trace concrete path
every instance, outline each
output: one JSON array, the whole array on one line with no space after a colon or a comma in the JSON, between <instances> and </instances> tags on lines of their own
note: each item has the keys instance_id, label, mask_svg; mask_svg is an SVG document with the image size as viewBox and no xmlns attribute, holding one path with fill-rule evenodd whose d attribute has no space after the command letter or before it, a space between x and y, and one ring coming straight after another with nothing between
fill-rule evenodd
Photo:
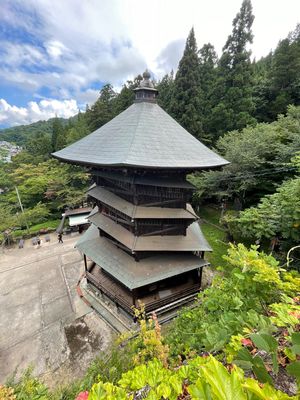
<instances>
[{"instance_id":1,"label":"concrete path","mask_svg":"<svg viewBox=\"0 0 300 400\"><path fill-rule=\"evenodd\" d=\"M62 383L82 374L90 361L96 354L107 346L111 338L111 330L77 295L75 286L83 270L83 264L81 254L73 247L78 239L78 233L73 236L63 236L64 243L58 245L56 235L51 235L51 242L46 244L41 235L42 243L39 248L32 245L30 240L25 241L24 249L13 248L4 250L0 256L0 383L5 381L11 374L17 371L17 376L25 368L32 363L35 375L43 375L50 385L58 382Z\"/></svg>"}]
</instances>

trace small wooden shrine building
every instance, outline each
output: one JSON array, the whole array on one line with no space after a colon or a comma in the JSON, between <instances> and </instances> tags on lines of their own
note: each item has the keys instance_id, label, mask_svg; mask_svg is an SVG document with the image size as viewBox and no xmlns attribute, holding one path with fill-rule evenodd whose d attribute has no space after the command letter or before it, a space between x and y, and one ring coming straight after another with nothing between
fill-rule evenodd
<instances>
[{"instance_id":1,"label":"small wooden shrine building","mask_svg":"<svg viewBox=\"0 0 300 400\"><path fill-rule=\"evenodd\" d=\"M84 254L87 282L128 314L133 315L132 306L137 305L138 299L145 304L146 312L177 307L185 303L198 292L201 286L202 267L209 265L204 258L204 252L212 250L200 230L197 216L189 203L193 192L194 188L186 179L187 174L197 170L216 168L229 163L192 136L162 109L156 103L157 92L150 80L150 74L146 71L143 75L143 80L136 90L136 99L133 105L103 126L84 138L53 154L57 159L68 162L89 167L95 184L89 189L88 194L94 204L94 208L89 217L91 226L75 245ZM92 267L87 269L86 257L93 261Z\"/></svg>"}]
</instances>

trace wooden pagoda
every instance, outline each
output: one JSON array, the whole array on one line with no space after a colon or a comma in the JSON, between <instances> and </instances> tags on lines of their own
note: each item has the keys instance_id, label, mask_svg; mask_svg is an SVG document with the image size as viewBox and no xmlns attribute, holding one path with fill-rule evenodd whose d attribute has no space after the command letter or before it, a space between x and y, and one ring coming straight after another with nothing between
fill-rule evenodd
<instances>
[{"instance_id":1,"label":"wooden pagoda","mask_svg":"<svg viewBox=\"0 0 300 400\"><path fill-rule=\"evenodd\" d=\"M201 284L202 268L208 265L204 258L204 253L211 250L200 229L197 216L189 203L193 192L194 188L186 179L186 175L196 170L218 167L227 164L226 160L214 153L191 135L156 104L157 91L150 82L150 74L146 71L143 75L143 80L137 89L135 103L108 123L86 137L54 154L59 160L89 166L95 184L88 190L88 195L95 205L89 217L91 226L75 245L84 255L87 283L129 315L133 315L132 306L138 306L138 299L145 304L146 312L175 308L187 302L199 291ZM93 261L91 267L87 268L87 258Z\"/></svg>"}]
</instances>

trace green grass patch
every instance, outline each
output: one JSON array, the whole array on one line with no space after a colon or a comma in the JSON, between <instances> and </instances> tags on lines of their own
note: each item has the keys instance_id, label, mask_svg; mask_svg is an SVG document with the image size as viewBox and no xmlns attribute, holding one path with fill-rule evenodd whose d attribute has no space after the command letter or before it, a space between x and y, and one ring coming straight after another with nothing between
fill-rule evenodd
<instances>
[{"instance_id":1,"label":"green grass patch","mask_svg":"<svg viewBox=\"0 0 300 400\"><path fill-rule=\"evenodd\" d=\"M221 210L212 207L206 206L200 207L199 214L200 218L205 220L205 222L201 223L201 228L205 236L213 250L211 253L207 252L204 257L210 262L212 266L216 268L224 263L222 256L227 253L228 246L226 238L226 233L220 225L219 221L221 214Z\"/></svg>"},{"instance_id":2,"label":"green grass patch","mask_svg":"<svg viewBox=\"0 0 300 400\"><path fill-rule=\"evenodd\" d=\"M204 219L214 224L219 225L219 221L221 216L221 209L214 208L209 206L200 206L200 208L198 214L201 219Z\"/></svg>"},{"instance_id":3,"label":"green grass patch","mask_svg":"<svg viewBox=\"0 0 300 400\"><path fill-rule=\"evenodd\" d=\"M226 233L219 229L214 226L207 223L202 223L201 226L202 231L209 243L213 250L212 252L205 252L205 258L210 262L212 266L216 268L224 263L222 256L227 253L228 245L226 241Z\"/></svg>"},{"instance_id":4,"label":"green grass patch","mask_svg":"<svg viewBox=\"0 0 300 400\"><path fill-rule=\"evenodd\" d=\"M45 229L56 229L58 226L61 220L59 219L54 219L56 220L51 220L31 226L29 229L30 234L34 234L39 232L40 230ZM19 238L28 234L28 233L26 229L24 230L19 230L13 231L13 237L15 238Z\"/></svg>"}]
</instances>

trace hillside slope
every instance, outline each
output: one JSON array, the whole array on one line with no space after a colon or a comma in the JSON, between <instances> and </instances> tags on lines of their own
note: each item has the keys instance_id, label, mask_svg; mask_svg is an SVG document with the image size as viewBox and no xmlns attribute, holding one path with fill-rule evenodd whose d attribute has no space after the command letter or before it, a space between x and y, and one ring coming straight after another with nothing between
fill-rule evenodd
<instances>
[{"instance_id":1,"label":"hillside slope","mask_svg":"<svg viewBox=\"0 0 300 400\"><path fill-rule=\"evenodd\" d=\"M52 128L53 122L55 118L52 118L46 121L40 121L27 125L22 125L4 129L0 129L0 141L5 141L12 142L18 145L24 145L29 138L36 135L37 133L41 133L52 134ZM69 119L58 118L64 124L68 123Z\"/></svg>"}]
</instances>

